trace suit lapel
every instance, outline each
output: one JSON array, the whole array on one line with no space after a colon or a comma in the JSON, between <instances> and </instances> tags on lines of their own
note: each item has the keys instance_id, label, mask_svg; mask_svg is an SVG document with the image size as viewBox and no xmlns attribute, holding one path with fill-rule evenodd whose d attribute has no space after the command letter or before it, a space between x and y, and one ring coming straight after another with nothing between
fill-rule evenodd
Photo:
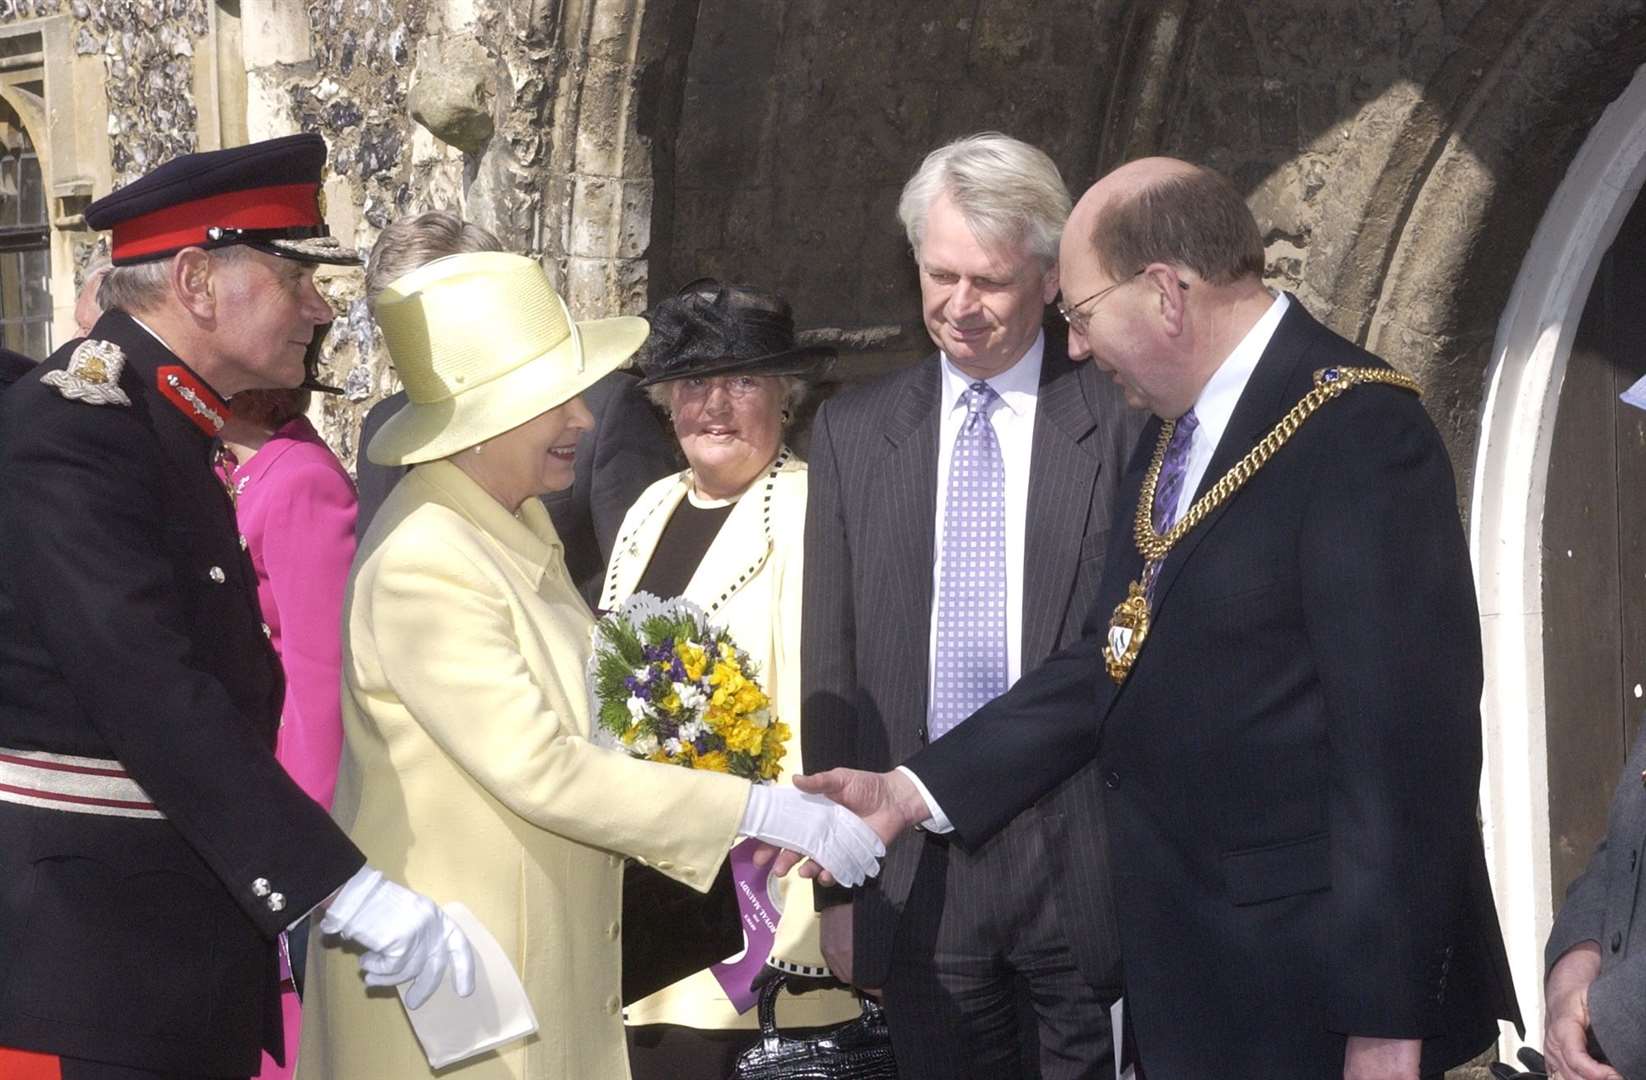
<instances>
[{"instance_id":1,"label":"suit lapel","mask_svg":"<svg viewBox=\"0 0 1646 1080\"><path fill-rule=\"evenodd\" d=\"M1083 384L1061 345L1048 333L1033 427L1025 535L1021 656L1026 671L1052 652L1067 612L1079 566L1091 496L1101 463L1089 437L1097 424Z\"/></svg>"},{"instance_id":2,"label":"suit lapel","mask_svg":"<svg viewBox=\"0 0 1646 1080\"><path fill-rule=\"evenodd\" d=\"M663 530L687 492L689 473L684 472L677 475L672 483L660 487L652 497L652 502L639 522L614 548L609 584L603 592L603 606L613 607L632 595L655 550Z\"/></svg>"},{"instance_id":3,"label":"suit lapel","mask_svg":"<svg viewBox=\"0 0 1646 1080\"><path fill-rule=\"evenodd\" d=\"M1283 414L1297 402L1290 389L1297 385L1296 371L1307 355L1313 335L1307 332L1313 321L1294 297L1251 375L1194 495L1197 500L1273 428ZM1179 573L1198 547L1216 526L1238 494L1218 507L1177 543L1164 562L1156 588L1154 608L1157 618Z\"/></svg>"},{"instance_id":4,"label":"suit lapel","mask_svg":"<svg viewBox=\"0 0 1646 1080\"><path fill-rule=\"evenodd\" d=\"M941 371L934 353L903 384L883 434L888 445L880 467L885 501L876 509L890 523L885 535L897 539L880 556L891 564L885 579L896 594L886 598L888 611L905 613L905 638L912 657L920 659L910 670L919 672L920 722L925 718L927 644L933 600L934 526L935 519Z\"/></svg>"}]
</instances>

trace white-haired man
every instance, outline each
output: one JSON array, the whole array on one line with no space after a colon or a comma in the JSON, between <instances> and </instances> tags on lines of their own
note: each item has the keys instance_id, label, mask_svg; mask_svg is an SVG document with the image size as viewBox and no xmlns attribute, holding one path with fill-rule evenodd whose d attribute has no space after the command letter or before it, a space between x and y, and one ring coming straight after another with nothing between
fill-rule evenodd
<instances>
[{"instance_id":1,"label":"white-haired man","mask_svg":"<svg viewBox=\"0 0 1646 1080\"><path fill-rule=\"evenodd\" d=\"M920 364L834 398L820 410L813 433L803 618L804 766L812 772L840 765L883 770L918 750L1076 637L1095 595L1120 473L1142 422L1094 367L1070 363L1062 333L1044 330L1047 307L1058 293L1057 243L1071 202L1057 168L1044 152L1004 135L984 132L932 151L904 189L898 210L917 264L926 327L938 351ZM969 853L932 833L904 836L890 847L880 881L824 900L823 950L837 976L883 992L902 1074L907 1077L1096 1077L1112 1069L1107 1004L1118 994L1119 974L1097 777L1079 775L1020 816L990 844Z\"/></svg>"}]
</instances>

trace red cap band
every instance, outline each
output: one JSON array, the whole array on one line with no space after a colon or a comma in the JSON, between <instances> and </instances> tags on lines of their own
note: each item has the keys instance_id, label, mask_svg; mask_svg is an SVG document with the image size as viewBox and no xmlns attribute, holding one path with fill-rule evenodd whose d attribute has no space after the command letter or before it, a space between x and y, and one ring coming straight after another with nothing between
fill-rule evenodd
<instances>
[{"instance_id":1,"label":"red cap band","mask_svg":"<svg viewBox=\"0 0 1646 1080\"><path fill-rule=\"evenodd\" d=\"M318 184L302 183L234 191L175 205L114 224L111 257L117 264L207 243L207 228L267 229L322 225L318 201Z\"/></svg>"}]
</instances>

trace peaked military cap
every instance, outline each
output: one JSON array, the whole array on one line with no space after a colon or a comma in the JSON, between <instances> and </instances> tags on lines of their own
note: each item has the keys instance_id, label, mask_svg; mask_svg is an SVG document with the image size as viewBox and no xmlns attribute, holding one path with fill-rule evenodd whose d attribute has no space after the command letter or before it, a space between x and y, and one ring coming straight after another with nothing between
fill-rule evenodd
<instances>
[{"instance_id":1,"label":"peaked military cap","mask_svg":"<svg viewBox=\"0 0 1646 1080\"><path fill-rule=\"evenodd\" d=\"M119 267L165 258L186 247L213 248L243 243L274 255L301 261L349 265L359 263L359 256L330 237L320 206L320 182L328 148L319 134L302 133L243 146L180 156L89 205L84 218L93 229L112 230L111 259Z\"/></svg>"}]
</instances>

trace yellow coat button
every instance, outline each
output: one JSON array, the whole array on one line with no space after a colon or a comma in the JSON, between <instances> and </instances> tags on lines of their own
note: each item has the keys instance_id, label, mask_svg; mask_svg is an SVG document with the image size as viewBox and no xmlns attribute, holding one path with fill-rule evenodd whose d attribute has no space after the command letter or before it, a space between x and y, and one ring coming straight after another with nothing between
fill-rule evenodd
<instances>
[{"instance_id":1,"label":"yellow coat button","mask_svg":"<svg viewBox=\"0 0 1646 1080\"><path fill-rule=\"evenodd\" d=\"M614 941L618 939L620 930L620 924L614 921L610 923L606 929L606 935L608 939Z\"/></svg>"},{"instance_id":2,"label":"yellow coat button","mask_svg":"<svg viewBox=\"0 0 1646 1080\"><path fill-rule=\"evenodd\" d=\"M619 1012L621 1007L619 999L615 996L607 998L606 1005L606 1010L611 1014L615 1015Z\"/></svg>"},{"instance_id":3,"label":"yellow coat button","mask_svg":"<svg viewBox=\"0 0 1646 1080\"><path fill-rule=\"evenodd\" d=\"M674 864L667 860L658 860L654 865L658 870L665 871L673 870Z\"/></svg>"}]
</instances>

